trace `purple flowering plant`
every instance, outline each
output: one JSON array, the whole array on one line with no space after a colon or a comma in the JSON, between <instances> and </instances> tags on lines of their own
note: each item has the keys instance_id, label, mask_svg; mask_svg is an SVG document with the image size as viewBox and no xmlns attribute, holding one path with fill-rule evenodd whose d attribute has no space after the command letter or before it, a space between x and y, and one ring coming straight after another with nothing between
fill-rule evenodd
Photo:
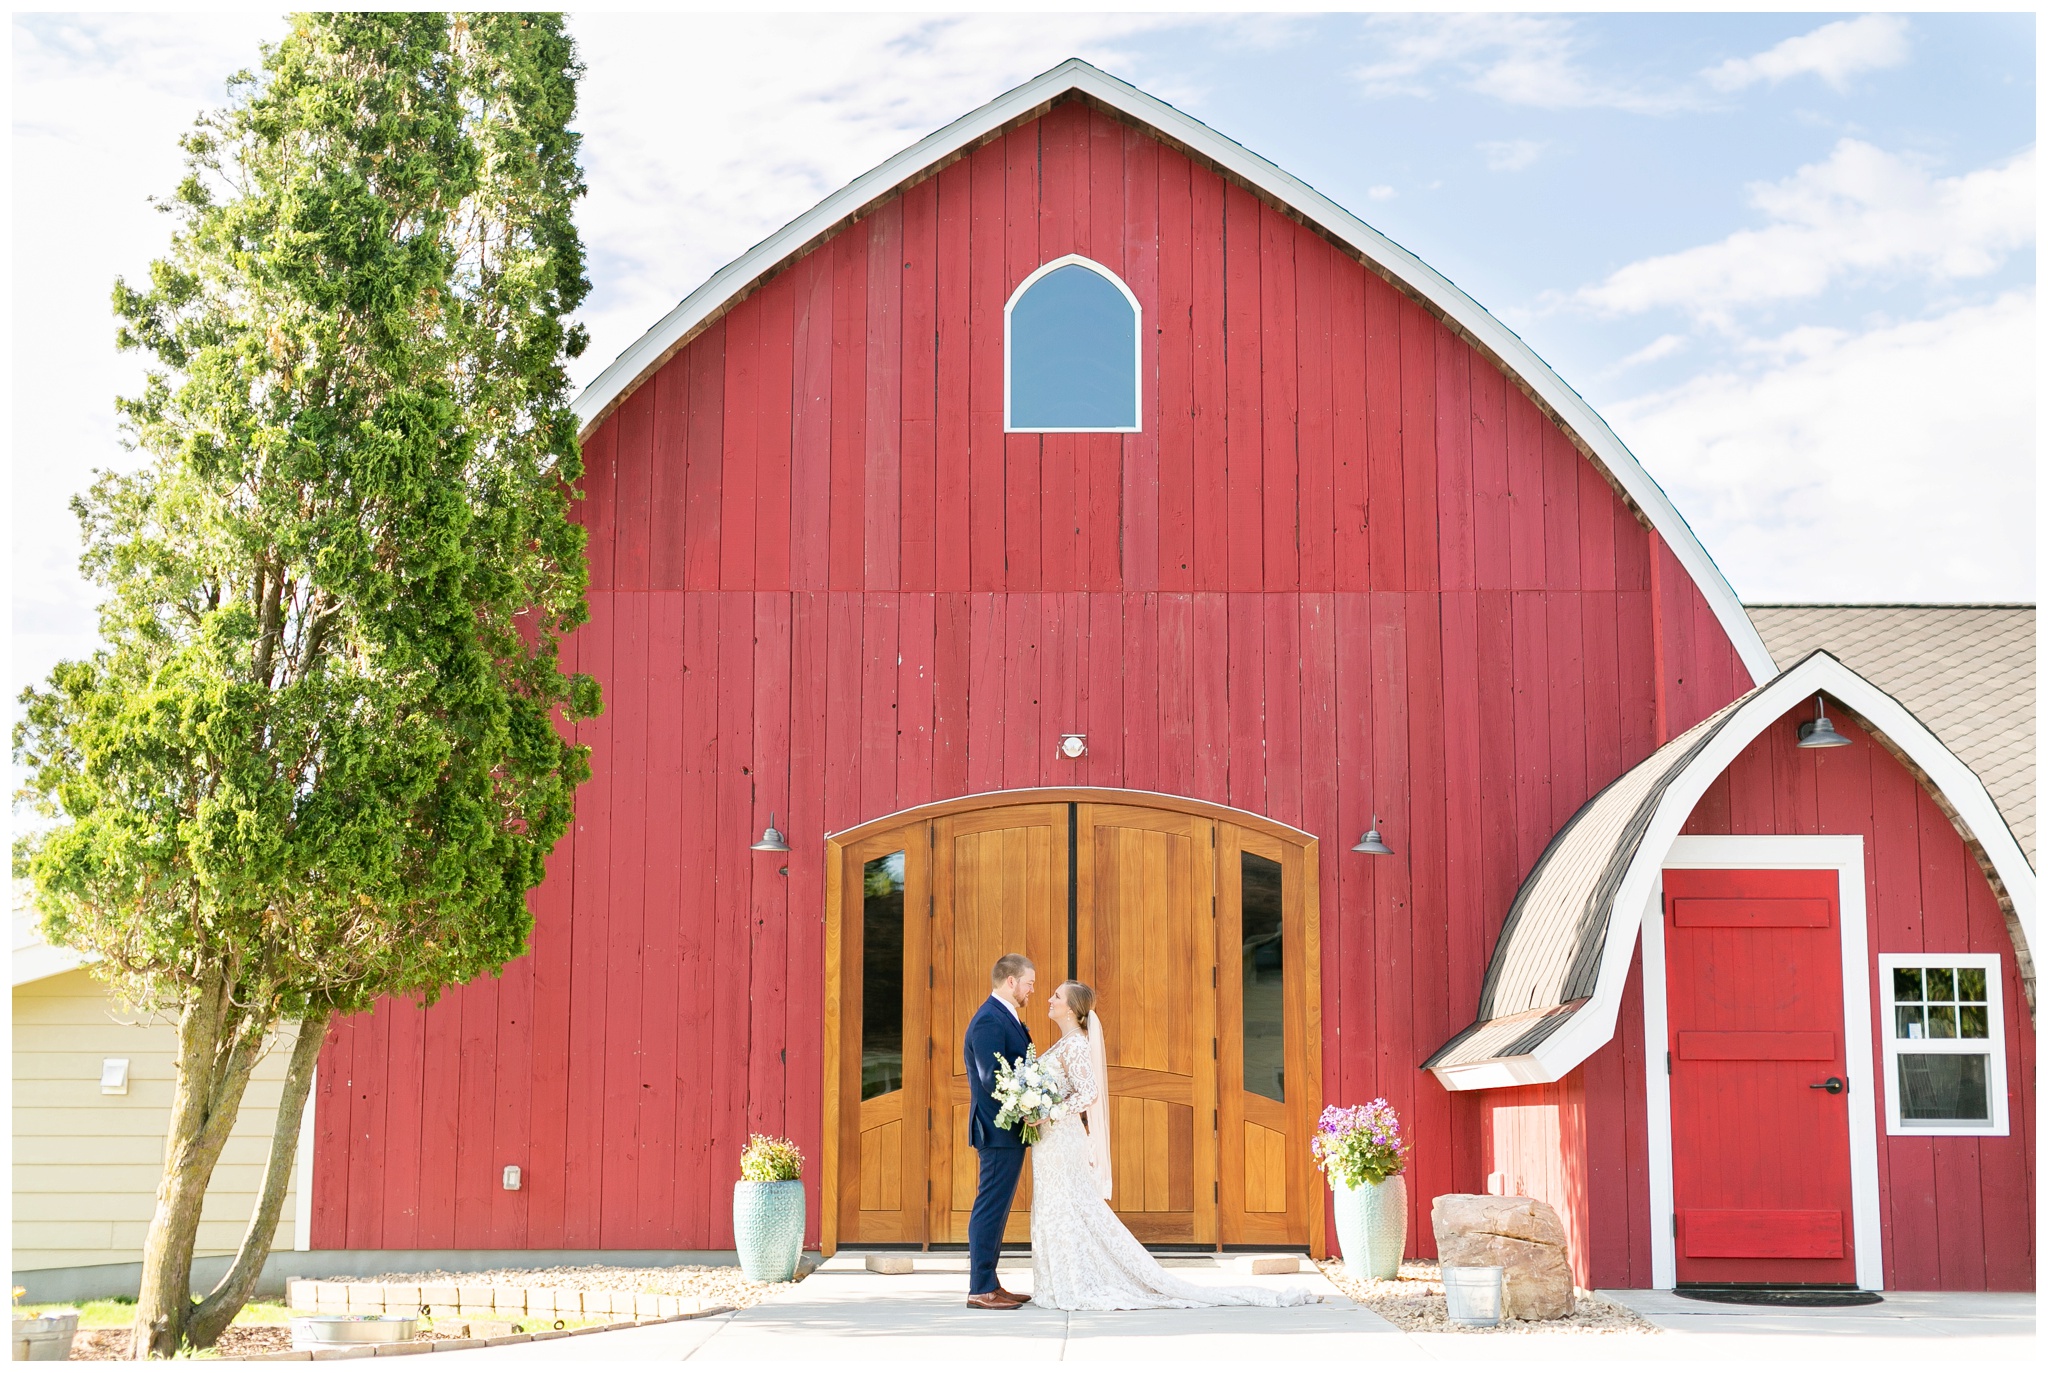
<instances>
[{"instance_id":1,"label":"purple flowering plant","mask_svg":"<svg viewBox=\"0 0 2048 1373\"><path fill-rule=\"evenodd\" d=\"M1377 1184L1405 1170L1409 1152L1395 1112L1383 1097L1360 1106L1348 1107L1327 1106L1321 1114L1311 1148L1317 1165L1331 1181L1352 1189L1366 1182Z\"/></svg>"}]
</instances>

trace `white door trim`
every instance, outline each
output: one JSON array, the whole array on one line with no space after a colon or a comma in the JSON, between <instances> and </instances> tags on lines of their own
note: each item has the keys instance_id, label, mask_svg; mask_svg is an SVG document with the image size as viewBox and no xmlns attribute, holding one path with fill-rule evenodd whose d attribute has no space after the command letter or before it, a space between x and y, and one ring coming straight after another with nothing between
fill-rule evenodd
<instances>
[{"instance_id":1,"label":"white door trim","mask_svg":"<svg viewBox=\"0 0 2048 1373\"><path fill-rule=\"evenodd\" d=\"M1675 1284L1675 1242L1670 1219L1673 1215L1673 1174L1669 1078L1659 1062L1669 1043L1661 872L1663 868L1834 869L1838 876L1845 1057L1851 1087L1847 1098L1855 1268L1859 1287L1883 1291L1881 1199L1878 1179L1875 1071L1871 1039L1870 982L1862 836L1704 835L1675 838L1661 865L1642 921L1646 1096L1653 1287L1668 1289Z\"/></svg>"}]
</instances>

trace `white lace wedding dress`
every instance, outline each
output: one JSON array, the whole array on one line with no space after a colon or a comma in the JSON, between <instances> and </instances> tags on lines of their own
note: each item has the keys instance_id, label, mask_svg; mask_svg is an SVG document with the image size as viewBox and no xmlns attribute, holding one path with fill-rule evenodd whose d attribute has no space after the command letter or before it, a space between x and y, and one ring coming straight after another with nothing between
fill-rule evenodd
<instances>
[{"instance_id":1,"label":"white lace wedding dress","mask_svg":"<svg viewBox=\"0 0 2048 1373\"><path fill-rule=\"evenodd\" d=\"M1040 1059L1065 1081L1069 1115L1046 1126L1032 1152L1031 1242L1034 1304L1050 1309L1091 1311L1228 1306L1290 1306L1310 1303L1314 1296L1301 1288L1211 1287L1178 1280L1163 1270L1112 1211L1090 1166L1090 1146L1079 1113L1096 1102L1102 1086L1094 1081L1086 1035L1069 1033Z\"/></svg>"}]
</instances>

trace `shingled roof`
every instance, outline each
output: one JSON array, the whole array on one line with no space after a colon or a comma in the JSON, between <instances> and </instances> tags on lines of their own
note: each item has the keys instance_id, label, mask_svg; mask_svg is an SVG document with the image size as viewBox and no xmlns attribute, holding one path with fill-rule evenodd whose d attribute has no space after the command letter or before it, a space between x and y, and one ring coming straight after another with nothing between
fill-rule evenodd
<instances>
[{"instance_id":1,"label":"shingled roof","mask_svg":"<svg viewBox=\"0 0 2048 1373\"><path fill-rule=\"evenodd\" d=\"M1981 777L1904 703L1827 651L1818 649L1670 741L1598 793L1558 832L1519 891L1490 960L1474 1020L1422 1064L1454 1091L1557 1080L1611 1038L1636 938L1664 858L1704 790L1749 742L1796 706L1823 692L1920 771L1976 852L2006 914L2023 983L2032 1005L2034 873L2007 820ZM2026 713L2029 748L2033 714Z\"/></svg>"},{"instance_id":2,"label":"shingled roof","mask_svg":"<svg viewBox=\"0 0 2048 1373\"><path fill-rule=\"evenodd\" d=\"M2035 605L2007 604L1755 604L1746 608L1777 663L1794 663L1816 648L1828 652L1906 706L1979 777L2005 817L2029 862L2037 865L2035 842Z\"/></svg>"}]
</instances>

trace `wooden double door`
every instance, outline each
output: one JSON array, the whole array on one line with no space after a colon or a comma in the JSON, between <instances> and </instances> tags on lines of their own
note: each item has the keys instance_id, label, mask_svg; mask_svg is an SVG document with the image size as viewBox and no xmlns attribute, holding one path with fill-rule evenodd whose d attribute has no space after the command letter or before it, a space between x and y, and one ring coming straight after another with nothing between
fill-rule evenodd
<instances>
[{"instance_id":1,"label":"wooden double door","mask_svg":"<svg viewBox=\"0 0 2048 1373\"><path fill-rule=\"evenodd\" d=\"M969 1099L962 1044L967 1023L989 994L991 965L1006 952L1023 952L1038 970L1024 1022L1041 1050L1058 1034L1044 1011L1053 989L1070 975L1096 989L1109 1061L1115 1210L1142 1242L1171 1246L1320 1245L1321 1209L1306 1144L1320 1107L1313 839L1275 825L1169 798L1072 791L935 807L834 839L828 900L825 1243L965 1244L979 1161L968 1141ZM1028 1163L1005 1238L1028 1240L1031 1177Z\"/></svg>"}]
</instances>

